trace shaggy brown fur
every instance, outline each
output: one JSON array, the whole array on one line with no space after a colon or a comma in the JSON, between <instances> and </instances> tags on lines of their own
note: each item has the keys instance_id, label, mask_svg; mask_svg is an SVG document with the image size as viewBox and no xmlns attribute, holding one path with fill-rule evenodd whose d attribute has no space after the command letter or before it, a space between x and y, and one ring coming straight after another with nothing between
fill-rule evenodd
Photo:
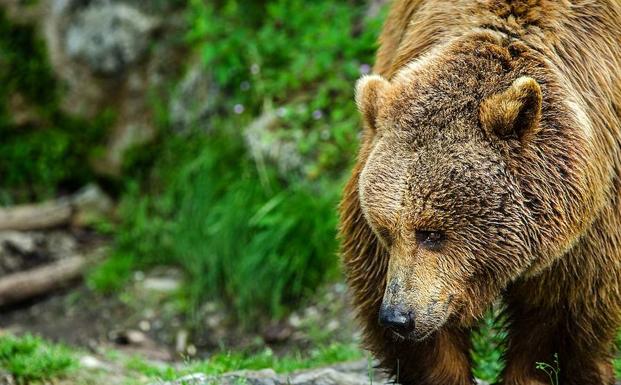
<instances>
[{"instance_id":1,"label":"shaggy brown fur","mask_svg":"<svg viewBox=\"0 0 621 385\"><path fill-rule=\"evenodd\" d=\"M496 298L504 298L510 323L503 385L544 385L548 378L534 367L536 362L552 362L554 353L559 355L562 385L601 385L614 383L611 361L615 333L621 322L621 2L616 0L395 0L382 35L374 76L362 78L357 87L357 101L366 125L360 151L341 205L342 253L358 316L364 327L366 345L404 385L455 385L472 383L469 358L469 329ZM414 329L398 336L378 324L380 304L403 307L415 321Z\"/></svg>"}]
</instances>

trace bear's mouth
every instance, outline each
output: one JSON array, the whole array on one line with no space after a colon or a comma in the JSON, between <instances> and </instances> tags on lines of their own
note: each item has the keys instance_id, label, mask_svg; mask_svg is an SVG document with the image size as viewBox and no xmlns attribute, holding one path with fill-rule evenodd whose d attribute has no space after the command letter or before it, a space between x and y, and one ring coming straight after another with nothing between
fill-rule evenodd
<instances>
[{"instance_id":1,"label":"bear's mouth","mask_svg":"<svg viewBox=\"0 0 621 385\"><path fill-rule=\"evenodd\" d=\"M420 331L414 330L404 333L394 330L390 330L392 338L397 342L402 341L421 342L427 339L433 335L440 327L427 330L421 333Z\"/></svg>"}]
</instances>

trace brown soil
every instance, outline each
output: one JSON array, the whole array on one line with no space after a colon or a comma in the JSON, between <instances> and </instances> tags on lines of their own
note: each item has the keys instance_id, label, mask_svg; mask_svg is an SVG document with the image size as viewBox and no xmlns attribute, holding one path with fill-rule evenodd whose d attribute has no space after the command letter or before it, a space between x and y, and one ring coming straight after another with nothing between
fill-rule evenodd
<instances>
[{"instance_id":1,"label":"brown soil","mask_svg":"<svg viewBox=\"0 0 621 385\"><path fill-rule=\"evenodd\" d=\"M205 357L216 351L229 350L241 350L254 351L270 347L277 354L295 351L304 351L321 343L348 342L354 339L355 323L352 321L343 284L334 284L326 287L310 302L284 320L267 322L252 332L241 330L235 322L229 318L221 305L211 302L189 312L183 309L183 302L177 289L183 282L183 275L175 269L161 267L146 273L136 272L132 281L122 291L106 295L96 293L83 284L11 307L0 308L0 331L4 329L16 333L34 333L54 341L78 347L100 355L110 348L131 354L136 353L149 360L162 361L185 360L188 356ZM87 254L88 248L101 247L102 239L92 234L70 234L75 241L75 249ZM24 269L50 260L53 256L48 252L36 251L44 257L34 259L24 252Z\"/></svg>"}]
</instances>

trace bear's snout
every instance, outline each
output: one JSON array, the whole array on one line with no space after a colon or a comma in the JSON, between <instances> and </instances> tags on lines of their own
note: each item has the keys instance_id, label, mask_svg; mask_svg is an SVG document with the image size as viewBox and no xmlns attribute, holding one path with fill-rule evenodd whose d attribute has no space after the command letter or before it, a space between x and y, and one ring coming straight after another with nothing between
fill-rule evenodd
<instances>
[{"instance_id":1,"label":"bear's snout","mask_svg":"<svg viewBox=\"0 0 621 385\"><path fill-rule=\"evenodd\" d=\"M382 304L379 311L379 322L382 327L388 328L400 335L404 336L413 331L415 324L413 315L411 311L400 305L396 305Z\"/></svg>"}]
</instances>

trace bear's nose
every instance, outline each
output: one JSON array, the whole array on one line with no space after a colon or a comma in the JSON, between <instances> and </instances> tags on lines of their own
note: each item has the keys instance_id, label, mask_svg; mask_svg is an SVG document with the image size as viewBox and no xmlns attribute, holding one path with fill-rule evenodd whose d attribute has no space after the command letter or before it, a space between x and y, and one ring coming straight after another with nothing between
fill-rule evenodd
<instances>
[{"instance_id":1,"label":"bear's nose","mask_svg":"<svg viewBox=\"0 0 621 385\"><path fill-rule=\"evenodd\" d=\"M401 306L395 306L382 304L379 313L379 322L381 326L389 328L398 333L402 333L406 334L414 329L414 319L411 312Z\"/></svg>"}]
</instances>

